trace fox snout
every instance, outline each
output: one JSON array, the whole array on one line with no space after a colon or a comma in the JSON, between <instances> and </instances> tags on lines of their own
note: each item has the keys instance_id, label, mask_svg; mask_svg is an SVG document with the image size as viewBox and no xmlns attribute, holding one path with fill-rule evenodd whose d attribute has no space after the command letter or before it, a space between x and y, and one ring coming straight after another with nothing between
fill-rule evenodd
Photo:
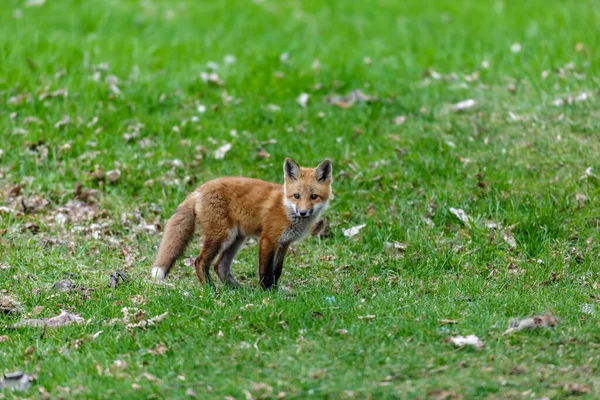
<instances>
[{"instance_id":1,"label":"fox snout","mask_svg":"<svg viewBox=\"0 0 600 400\"><path fill-rule=\"evenodd\" d=\"M298 208L296 208L296 215L302 217L307 217L312 215L314 211L314 209L308 209L302 210Z\"/></svg>"}]
</instances>

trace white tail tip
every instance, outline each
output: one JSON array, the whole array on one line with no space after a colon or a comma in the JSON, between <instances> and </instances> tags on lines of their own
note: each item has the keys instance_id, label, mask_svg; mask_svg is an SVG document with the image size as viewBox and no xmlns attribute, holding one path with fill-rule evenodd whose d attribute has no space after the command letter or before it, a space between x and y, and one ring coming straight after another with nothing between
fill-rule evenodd
<instances>
[{"instance_id":1,"label":"white tail tip","mask_svg":"<svg viewBox=\"0 0 600 400\"><path fill-rule=\"evenodd\" d=\"M152 270L152 277L157 280L163 280L165 277L165 273L163 269L159 267L153 267Z\"/></svg>"}]
</instances>

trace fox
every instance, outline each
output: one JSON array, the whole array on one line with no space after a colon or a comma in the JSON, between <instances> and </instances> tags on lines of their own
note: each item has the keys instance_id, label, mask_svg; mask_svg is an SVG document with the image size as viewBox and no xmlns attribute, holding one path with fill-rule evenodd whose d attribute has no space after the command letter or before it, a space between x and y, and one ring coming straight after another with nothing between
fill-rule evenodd
<instances>
[{"instance_id":1,"label":"fox","mask_svg":"<svg viewBox=\"0 0 600 400\"><path fill-rule=\"evenodd\" d=\"M300 240L315 227L319 217L333 197L332 190L332 163L327 159L319 163L316 168L303 168L290 158L286 158L283 165L283 185L250 178L238 177L225 177L207 181L186 197L166 224L158 253L152 267L152 277L158 281L166 278L178 257L183 253L194 235L196 226L200 227L202 239L202 250L193 263L199 283L214 286L210 273L210 267L215 259L214 268L220 281L225 285L236 288L241 286L231 273L231 264L248 237L258 238L259 253L258 262L259 285L264 289L277 288L282 272L286 253L291 243Z\"/></svg>"}]
</instances>

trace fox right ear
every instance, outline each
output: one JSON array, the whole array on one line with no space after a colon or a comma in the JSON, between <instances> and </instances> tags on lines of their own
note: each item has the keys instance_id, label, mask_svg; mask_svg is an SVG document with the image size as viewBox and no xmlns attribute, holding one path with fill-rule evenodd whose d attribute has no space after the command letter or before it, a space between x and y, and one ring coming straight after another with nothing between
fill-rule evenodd
<instances>
[{"instance_id":1,"label":"fox right ear","mask_svg":"<svg viewBox=\"0 0 600 400\"><path fill-rule=\"evenodd\" d=\"M284 178L286 179L297 180L300 174L300 168L298 164L289 158L286 158L284 164Z\"/></svg>"}]
</instances>

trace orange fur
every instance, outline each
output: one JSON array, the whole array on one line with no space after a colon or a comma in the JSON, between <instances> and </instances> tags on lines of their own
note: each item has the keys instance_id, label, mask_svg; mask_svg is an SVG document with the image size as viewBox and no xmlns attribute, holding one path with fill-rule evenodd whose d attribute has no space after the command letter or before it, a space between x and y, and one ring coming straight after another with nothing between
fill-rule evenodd
<instances>
[{"instance_id":1,"label":"orange fur","mask_svg":"<svg viewBox=\"0 0 600 400\"><path fill-rule=\"evenodd\" d=\"M331 197L332 169L330 161L325 160L315 168L301 168L290 159L286 159L284 165L284 184L280 185L255 179L227 177L208 181L187 197L167 223L165 231L153 269L154 277L160 279L166 277L175 260L184 250L192 236L196 223L201 227L203 238L203 248L195 263L196 273L200 282L212 283L210 276L210 266L216 258L215 269L221 281L232 286L239 286L230 271L233 259L247 237L259 237L259 271L261 287L269 288L278 283L288 245L308 233Z\"/></svg>"}]
</instances>

